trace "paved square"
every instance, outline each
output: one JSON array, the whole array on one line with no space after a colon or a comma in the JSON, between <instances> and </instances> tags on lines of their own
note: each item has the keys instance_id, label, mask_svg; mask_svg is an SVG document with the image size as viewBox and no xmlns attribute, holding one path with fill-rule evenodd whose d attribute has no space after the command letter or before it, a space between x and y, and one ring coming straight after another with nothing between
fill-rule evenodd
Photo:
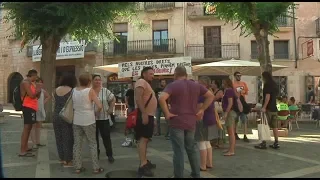
<instances>
[{"instance_id":1,"label":"paved square","mask_svg":"<svg viewBox=\"0 0 320 180\"><path fill-rule=\"evenodd\" d=\"M237 141L236 155L232 157L226 157L222 156L222 150L218 149L213 149L213 155L214 169L205 172L201 172L201 176L206 178L215 177L225 178L229 177L236 178L280 177L302 177L307 178L320 176L320 158L319 154L320 136L320 128L315 130L315 124L301 124L301 130L295 129L289 133L289 137L284 138L280 138L280 150L274 150L270 149L264 150L259 150L252 148L258 141L248 134L251 143L246 143L242 141ZM124 138L122 133L124 124L119 122L116 129L111 133L115 160L115 164L109 164L106 157L104 147L101 148L101 156L100 165L106 169L104 173L97 175L92 174L92 165L90 161L90 157L89 150L85 143L83 147L83 164L87 171L79 175L73 173L74 168L64 168L59 164L54 133L51 125L46 125L42 131L42 142L48 146L39 149L34 158L22 158L17 156L20 146L20 140L22 128L22 119L16 116L9 116L5 124L0 124L0 129L2 140L3 161L5 169L5 176L11 178L38 178L42 177L53 178L104 178L106 172L117 170L131 170L136 171L139 163L136 147L128 148L120 147ZM148 158L158 166L154 171L155 177L164 178L171 176L173 171L171 142L162 136L153 138L148 151ZM190 169L187 156L185 153L185 177L189 177ZM165 130L165 126L161 129Z\"/></svg>"}]
</instances>

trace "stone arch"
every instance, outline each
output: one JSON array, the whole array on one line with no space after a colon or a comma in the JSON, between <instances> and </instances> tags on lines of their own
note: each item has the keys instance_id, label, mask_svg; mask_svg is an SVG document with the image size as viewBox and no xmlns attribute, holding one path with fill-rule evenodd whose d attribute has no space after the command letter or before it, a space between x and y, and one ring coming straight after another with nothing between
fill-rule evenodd
<instances>
[{"instance_id":1,"label":"stone arch","mask_svg":"<svg viewBox=\"0 0 320 180\"><path fill-rule=\"evenodd\" d=\"M12 103L13 96L13 92L14 90L20 83L23 79L23 76L18 72L14 72L10 74L8 78L7 87L7 101L8 103Z\"/></svg>"}]
</instances>

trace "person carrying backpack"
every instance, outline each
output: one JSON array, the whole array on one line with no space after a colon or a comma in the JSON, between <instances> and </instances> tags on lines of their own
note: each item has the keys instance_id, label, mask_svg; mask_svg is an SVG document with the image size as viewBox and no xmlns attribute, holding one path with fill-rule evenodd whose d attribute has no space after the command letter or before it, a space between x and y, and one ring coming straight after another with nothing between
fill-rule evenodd
<instances>
[{"instance_id":1,"label":"person carrying backpack","mask_svg":"<svg viewBox=\"0 0 320 180\"><path fill-rule=\"evenodd\" d=\"M19 157L34 157L35 155L29 152L33 150L28 148L28 141L33 124L36 123L36 113L38 109L38 99L40 96L41 92L41 88L35 84L36 80L38 79L37 72L36 70L29 70L27 76L14 91L13 96L13 104L15 108L16 111L23 111L24 126L21 138L21 147L19 155Z\"/></svg>"},{"instance_id":2,"label":"person carrying backpack","mask_svg":"<svg viewBox=\"0 0 320 180\"><path fill-rule=\"evenodd\" d=\"M247 115L250 111L250 107L247 103L245 98L248 93L248 87L246 83L242 81L241 80L241 74L240 72L236 72L234 73L234 77L235 81L233 83L233 88L235 89L236 93L236 94L239 98L243 107L243 111L242 112L236 111L237 115L235 118L235 136L236 140L240 140L240 139L237 133L237 125L240 119L241 122L244 126L244 134L243 141L248 142L249 142L249 140L246 135L247 133L247 123L248 119Z\"/></svg>"}]
</instances>

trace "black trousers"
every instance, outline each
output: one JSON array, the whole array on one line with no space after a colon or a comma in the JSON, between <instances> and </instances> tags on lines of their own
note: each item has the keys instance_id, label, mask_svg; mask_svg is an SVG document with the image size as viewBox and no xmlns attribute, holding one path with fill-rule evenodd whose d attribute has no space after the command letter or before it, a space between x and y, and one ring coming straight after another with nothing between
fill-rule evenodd
<instances>
[{"instance_id":1,"label":"black trousers","mask_svg":"<svg viewBox=\"0 0 320 180\"><path fill-rule=\"evenodd\" d=\"M97 147L98 153L100 153L99 144L99 132L101 136L103 141L103 144L106 150L106 154L108 157L113 156L112 145L110 134L110 127L109 120L97 120L96 123L96 135Z\"/></svg>"}]
</instances>

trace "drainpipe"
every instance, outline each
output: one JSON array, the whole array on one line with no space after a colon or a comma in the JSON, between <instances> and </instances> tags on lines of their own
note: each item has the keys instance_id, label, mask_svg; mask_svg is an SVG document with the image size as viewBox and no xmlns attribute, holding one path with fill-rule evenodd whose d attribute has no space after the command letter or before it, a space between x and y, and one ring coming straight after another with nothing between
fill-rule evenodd
<instances>
[{"instance_id":1,"label":"drainpipe","mask_svg":"<svg viewBox=\"0 0 320 180\"><path fill-rule=\"evenodd\" d=\"M184 38L183 43L183 56L186 56L186 3L188 2L183 2L183 40Z\"/></svg>"},{"instance_id":2,"label":"drainpipe","mask_svg":"<svg viewBox=\"0 0 320 180\"><path fill-rule=\"evenodd\" d=\"M294 42L295 58L295 69L299 68L298 67L298 60L299 56L298 58L299 55L297 49L297 45L296 32L295 17L295 8L292 4L293 10L292 9L293 13L292 11L293 15L293 34Z\"/></svg>"}]
</instances>

